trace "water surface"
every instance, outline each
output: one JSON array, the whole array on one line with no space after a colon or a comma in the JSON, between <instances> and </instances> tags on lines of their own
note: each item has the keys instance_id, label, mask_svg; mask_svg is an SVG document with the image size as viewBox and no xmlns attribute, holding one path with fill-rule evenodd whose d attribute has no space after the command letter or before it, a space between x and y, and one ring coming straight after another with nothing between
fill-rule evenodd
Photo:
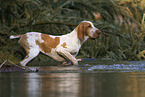
<instances>
[{"instance_id":1,"label":"water surface","mask_svg":"<svg viewBox=\"0 0 145 97\"><path fill-rule=\"evenodd\" d=\"M90 63L78 66L71 66L65 67L59 66L37 67L31 67L29 68L34 69L38 68L39 72L7 72L0 73L0 97L145 97L145 80L144 63L140 62L129 62L125 63L117 63L109 65L110 64L104 64L90 65Z\"/></svg>"}]
</instances>

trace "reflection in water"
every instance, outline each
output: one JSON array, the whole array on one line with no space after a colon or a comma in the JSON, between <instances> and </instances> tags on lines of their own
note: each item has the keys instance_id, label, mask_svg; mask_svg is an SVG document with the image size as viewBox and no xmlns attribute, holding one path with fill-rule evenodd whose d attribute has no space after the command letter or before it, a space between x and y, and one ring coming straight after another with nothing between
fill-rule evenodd
<instances>
[{"instance_id":1,"label":"reflection in water","mask_svg":"<svg viewBox=\"0 0 145 97\"><path fill-rule=\"evenodd\" d=\"M78 93L79 78L79 74L75 73L50 73L52 74L47 75L49 74L44 75L45 79L41 81L43 82L42 83L41 88L45 91L42 94L42 96L48 95L48 97L59 97L57 96L62 97L77 97Z\"/></svg>"},{"instance_id":2,"label":"reflection in water","mask_svg":"<svg viewBox=\"0 0 145 97\"><path fill-rule=\"evenodd\" d=\"M120 73L108 73L110 72L106 73L101 72L103 73L0 73L0 97L145 97L145 91L144 93L145 85L145 74L144 72L140 72Z\"/></svg>"},{"instance_id":3,"label":"reflection in water","mask_svg":"<svg viewBox=\"0 0 145 97\"><path fill-rule=\"evenodd\" d=\"M26 89L28 94L28 97L40 97L41 96L41 92L39 92L41 88L41 81L40 80L42 79L38 79L41 77L36 73L28 73L28 78L30 79L27 79L27 83L25 83L29 85L27 85L28 87L28 89Z\"/></svg>"}]
</instances>

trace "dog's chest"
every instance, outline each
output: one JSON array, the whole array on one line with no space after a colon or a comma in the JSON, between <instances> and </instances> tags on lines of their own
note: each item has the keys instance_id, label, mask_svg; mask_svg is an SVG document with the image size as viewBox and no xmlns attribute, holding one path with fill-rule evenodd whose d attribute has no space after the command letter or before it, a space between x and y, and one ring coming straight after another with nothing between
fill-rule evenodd
<instances>
[{"instance_id":1,"label":"dog's chest","mask_svg":"<svg viewBox=\"0 0 145 97\"><path fill-rule=\"evenodd\" d=\"M66 36L68 37L61 37L60 40L60 46L59 44L58 48L61 48L71 53L77 53L79 50L81 46L81 44L78 38L74 36L75 37L71 36L72 37Z\"/></svg>"}]
</instances>

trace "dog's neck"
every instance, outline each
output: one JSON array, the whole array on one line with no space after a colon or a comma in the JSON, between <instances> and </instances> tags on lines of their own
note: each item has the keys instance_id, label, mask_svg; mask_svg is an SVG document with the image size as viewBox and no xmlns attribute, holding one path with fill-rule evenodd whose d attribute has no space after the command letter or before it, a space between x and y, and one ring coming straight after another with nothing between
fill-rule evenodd
<instances>
[{"instance_id":1,"label":"dog's neck","mask_svg":"<svg viewBox=\"0 0 145 97\"><path fill-rule=\"evenodd\" d=\"M82 45L89 37L88 36L84 36L84 38L82 42L78 37L78 33L75 29L70 33L69 33L71 37L74 37L74 40L80 41L78 42Z\"/></svg>"}]
</instances>

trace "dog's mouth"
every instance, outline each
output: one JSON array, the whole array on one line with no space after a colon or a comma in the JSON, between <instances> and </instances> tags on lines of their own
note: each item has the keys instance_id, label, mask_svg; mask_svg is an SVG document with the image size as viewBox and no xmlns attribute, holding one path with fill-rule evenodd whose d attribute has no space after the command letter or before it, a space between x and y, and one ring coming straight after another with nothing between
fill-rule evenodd
<instances>
[{"instance_id":1,"label":"dog's mouth","mask_svg":"<svg viewBox=\"0 0 145 97\"><path fill-rule=\"evenodd\" d=\"M90 38L94 40L100 36L101 32L100 30L97 30L95 34L94 33L93 37Z\"/></svg>"},{"instance_id":2,"label":"dog's mouth","mask_svg":"<svg viewBox=\"0 0 145 97\"><path fill-rule=\"evenodd\" d=\"M101 32L100 30L97 30L97 37L95 38L98 38L100 36Z\"/></svg>"},{"instance_id":3,"label":"dog's mouth","mask_svg":"<svg viewBox=\"0 0 145 97\"><path fill-rule=\"evenodd\" d=\"M94 38L90 38L91 40L95 40L99 38L100 35L98 35L98 36Z\"/></svg>"},{"instance_id":4,"label":"dog's mouth","mask_svg":"<svg viewBox=\"0 0 145 97\"><path fill-rule=\"evenodd\" d=\"M90 38L91 40L95 40L97 38Z\"/></svg>"}]
</instances>

